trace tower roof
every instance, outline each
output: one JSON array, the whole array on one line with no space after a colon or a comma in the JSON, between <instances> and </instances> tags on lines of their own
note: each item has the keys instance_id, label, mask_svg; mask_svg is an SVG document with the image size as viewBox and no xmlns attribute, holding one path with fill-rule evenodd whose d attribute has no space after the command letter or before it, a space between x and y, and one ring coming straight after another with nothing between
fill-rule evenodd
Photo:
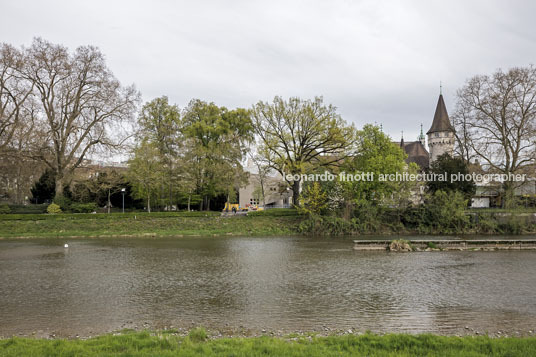
<instances>
[{"instance_id":1,"label":"tower roof","mask_svg":"<svg viewBox=\"0 0 536 357\"><path fill-rule=\"evenodd\" d=\"M444 131L449 131L453 132L455 131L450 121L446 108L442 94L440 94L436 108L432 125L428 131L427 134Z\"/></svg>"}]
</instances>

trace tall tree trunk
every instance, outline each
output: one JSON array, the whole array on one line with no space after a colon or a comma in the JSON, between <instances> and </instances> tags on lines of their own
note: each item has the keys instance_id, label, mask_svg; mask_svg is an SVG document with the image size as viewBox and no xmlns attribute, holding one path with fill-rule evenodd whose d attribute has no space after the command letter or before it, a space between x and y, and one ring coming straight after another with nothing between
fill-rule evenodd
<instances>
[{"instance_id":1,"label":"tall tree trunk","mask_svg":"<svg viewBox=\"0 0 536 357\"><path fill-rule=\"evenodd\" d=\"M171 175L170 175L169 192L169 209L167 210L171 211L172 207L172 200L173 202L172 193L172 188L171 179Z\"/></svg>"},{"instance_id":2,"label":"tall tree trunk","mask_svg":"<svg viewBox=\"0 0 536 357\"><path fill-rule=\"evenodd\" d=\"M504 190L502 202L502 208L508 208L506 209L514 208L515 206L515 190L514 186L512 182L507 181L503 183L503 192Z\"/></svg>"},{"instance_id":3,"label":"tall tree trunk","mask_svg":"<svg viewBox=\"0 0 536 357\"><path fill-rule=\"evenodd\" d=\"M207 195L206 211L209 211L210 209L210 200Z\"/></svg>"},{"instance_id":4,"label":"tall tree trunk","mask_svg":"<svg viewBox=\"0 0 536 357\"><path fill-rule=\"evenodd\" d=\"M110 190L109 188L108 191L108 204L107 202L108 210L107 208L108 214L110 214L111 206L111 200L110 195L111 197Z\"/></svg>"},{"instance_id":5,"label":"tall tree trunk","mask_svg":"<svg viewBox=\"0 0 536 357\"><path fill-rule=\"evenodd\" d=\"M63 196L64 190L64 179L62 175L57 174L56 176L55 185L55 197Z\"/></svg>"},{"instance_id":6,"label":"tall tree trunk","mask_svg":"<svg viewBox=\"0 0 536 357\"><path fill-rule=\"evenodd\" d=\"M148 213L151 213L150 198L150 194L148 194L147 199L147 209Z\"/></svg>"},{"instance_id":7,"label":"tall tree trunk","mask_svg":"<svg viewBox=\"0 0 536 357\"><path fill-rule=\"evenodd\" d=\"M260 180L261 186L262 202L263 208L265 207L265 193L264 184L264 180L260 179L262 180Z\"/></svg>"},{"instance_id":8,"label":"tall tree trunk","mask_svg":"<svg viewBox=\"0 0 536 357\"><path fill-rule=\"evenodd\" d=\"M188 200L187 209L189 213L190 211L191 195L190 193L188 197Z\"/></svg>"},{"instance_id":9,"label":"tall tree trunk","mask_svg":"<svg viewBox=\"0 0 536 357\"><path fill-rule=\"evenodd\" d=\"M293 192L292 196L293 202L292 202L295 207L299 206L300 190L300 181L294 181L292 187Z\"/></svg>"}]
</instances>

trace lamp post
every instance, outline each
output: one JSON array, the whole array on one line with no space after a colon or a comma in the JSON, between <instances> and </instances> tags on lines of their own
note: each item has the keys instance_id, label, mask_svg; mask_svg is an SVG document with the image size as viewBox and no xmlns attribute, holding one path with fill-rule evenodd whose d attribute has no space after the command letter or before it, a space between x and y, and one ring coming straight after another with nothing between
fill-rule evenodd
<instances>
[{"instance_id":1,"label":"lamp post","mask_svg":"<svg viewBox=\"0 0 536 357\"><path fill-rule=\"evenodd\" d=\"M124 188L121 189L122 197L122 213L124 213L125 201L124 202L125 198L126 189Z\"/></svg>"}]
</instances>

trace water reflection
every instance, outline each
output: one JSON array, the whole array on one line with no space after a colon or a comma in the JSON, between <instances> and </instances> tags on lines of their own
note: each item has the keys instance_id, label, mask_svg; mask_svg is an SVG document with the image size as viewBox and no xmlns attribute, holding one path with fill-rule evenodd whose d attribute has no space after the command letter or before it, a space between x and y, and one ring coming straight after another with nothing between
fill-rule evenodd
<instances>
[{"instance_id":1,"label":"water reflection","mask_svg":"<svg viewBox=\"0 0 536 357\"><path fill-rule=\"evenodd\" d=\"M106 239L70 240L68 249L63 248L64 240L0 241L0 336L43 330L66 335L99 333L126 327L142 326L146 322L150 327L203 325L214 328L241 327L254 330L269 329L288 331L299 330L320 330L325 327L359 330L454 333L468 325L482 331L513 330L527 331L536 327L536 279L533 274L536 267L536 252L445 252L398 254L353 251L351 241L280 237L276 238Z\"/></svg>"}]
</instances>

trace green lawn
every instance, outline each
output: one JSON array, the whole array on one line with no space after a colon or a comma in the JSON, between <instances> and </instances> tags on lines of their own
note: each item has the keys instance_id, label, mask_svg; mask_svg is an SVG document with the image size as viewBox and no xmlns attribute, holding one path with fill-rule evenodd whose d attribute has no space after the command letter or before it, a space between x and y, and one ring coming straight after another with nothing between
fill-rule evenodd
<instances>
[{"instance_id":1,"label":"green lawn","mask_svg":"<svg viewBox=\"0 0 536 357\"><path fill-rule=\"evenodd\" d=\"M117 336L107 335L86 340L55 340L16 338L0 340L0 355L5 356L218 356L524 356L536 356L536 337L514 338L490 338L485 336L471 337L448 337L425 334L421 335L392 334L381 336L372 334L323 337L264 337L207 339L205 330L196 329L186 337L180 337L169 331L155 333L145 332L128 332Z\"/></svg>"},{"instance_id":2,"label":"green lawn","mask_svg":"<svg viewBox=\"0 0 536 357\"><path fill-rule=\"evenodd\" d=\"M108 236L135 236L146 235L165 236L190 235L281 235L296 234L300 218L296 215L262 215L223 217L217 212L182 212L178 213L131 213L123 214L119 213L107 214L60 214L56 215L40 214L12 214L0 215L0 237L6 238L21 237L65 237L80 236L85 237Z\"/></svg>"}]
</instances>

